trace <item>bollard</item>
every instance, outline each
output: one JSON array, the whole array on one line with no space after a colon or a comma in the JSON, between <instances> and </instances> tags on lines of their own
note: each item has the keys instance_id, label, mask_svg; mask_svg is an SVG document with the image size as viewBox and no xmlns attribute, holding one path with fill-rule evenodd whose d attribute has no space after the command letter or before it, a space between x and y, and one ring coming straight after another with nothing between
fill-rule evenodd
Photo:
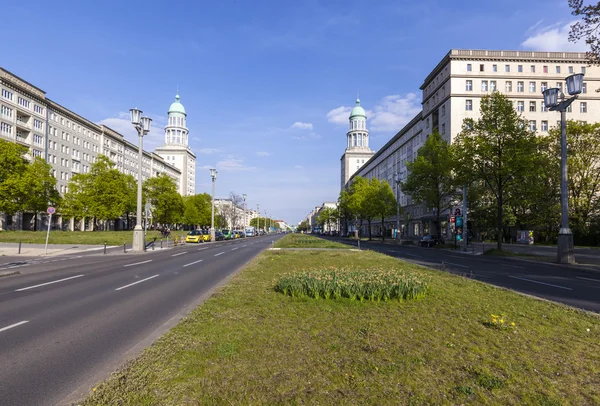
<instances>
[{"instance_id":1,"label":"bollard","mask_svg":"<svg viewBox=\"0 0 600 406\"><path fill-rule=\"evenodd\" d=\"M358 250L360 250L360 237L357 242L358 242Z\"/></svg>"},{"instance_id":2,"label":"bollard","mask_svg":"<svg viewBox=\"0 0 600 406\"><path fill-rule=\"evenodd\" d=\"M126 243L124 243L124 253L126 253Z\"/></svg>"},{"instance_id":3,"label":"bollard","mask_svg":"<svg viewBox=\"0 0 600 406\"><path fill-rule=\"evenodd\" d=\"M106 254L107 246L106 242L105 241L104 248L104 254Z\"/></svg>"},{"instance_id":4,"label":"bollard","mask_svg":"<svg viewBox=\"0 0 600 406\"><path fill-rule=\"evenodd\" d=\"M155 248L155 240L152 244L152 249L154 252Z\"/></svg>"},{"instance_id":5,"label":"bollard","mask_svg":"<svg viewBox=\"0 0 600 406\"><path fill-rule=\"evenodd\" d=\"M20 241L19 240L18 253L19 254L21 254L21 246L22 242Z\"/></svg>"},{"instance_id":6,"label":"bollard","mask_svg":"<svg viewBox=\"0 0 600 406\"><path fill-rule=\"evenodd\" d=\"M162 250L163 248L163 241L161 237L160 244Z\"/></svg>"},{"instance_id":7,"label":"bollard","mask_svg":"<svg viewBox=\"0 0 600 406\"><path fill-rule=\"evenodd\" d=\"M169 244L169 239L167 235L166 241L167 249Z\"/></svg>"}]
</instances>

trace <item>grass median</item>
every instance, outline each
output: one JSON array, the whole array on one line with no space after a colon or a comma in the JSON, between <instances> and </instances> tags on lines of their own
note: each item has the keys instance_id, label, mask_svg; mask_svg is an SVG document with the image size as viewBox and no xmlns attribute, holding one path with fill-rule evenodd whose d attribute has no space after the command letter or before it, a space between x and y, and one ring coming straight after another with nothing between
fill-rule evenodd
<instances>
[{"instance_id":1,"label":"grass median","mask_svg":"<svg viewBox=\"0 0 600 406\"><path fill-rule=\"evenodd\" d=\"M279 248L330 248L351 249L356 247L346 244L344 244L313 236L304 234L297 234L290 234L275 243L274 247Z\"/></svg>"},{"instance_id":2,"label":"grass median","mask_svg":"<svg viewBox=\"0 0 600 406\"><path fill-rule=\"evenodd\" d=\"M124 243L131 244L133 236L133 231L51 231L49 237L49 244L99 245L106 243L108 245L123 245ZM0 231L0 242L16 243L21 242L27 244L45 244L46 238L46 231ZM146 236L146 240L149 241L156 237L160 239L160 232L155 230L148 230ZM186 231L172 231L171 236L171 240L175 235L181 237L187 233Z\"/></svg>"},{"instance_id":3,"label":"grass median","mask_svg":"<svg viewBox=\"0 0 600 406\"><path fill-rule=\"evenodd\" d=\"M254 260L225 286L135 360L94 389L83 405L310 404L482 404L521 405L600 404L600 320L596 316L446 273L427 269L370 251L267 251ZM275 287L283 276L303 271L334 268L377 269L410 273L428 282L428 293L416 300L360 301L346 298L330 299L291 296L276 292Z\"/></svg>"}]
</instances>

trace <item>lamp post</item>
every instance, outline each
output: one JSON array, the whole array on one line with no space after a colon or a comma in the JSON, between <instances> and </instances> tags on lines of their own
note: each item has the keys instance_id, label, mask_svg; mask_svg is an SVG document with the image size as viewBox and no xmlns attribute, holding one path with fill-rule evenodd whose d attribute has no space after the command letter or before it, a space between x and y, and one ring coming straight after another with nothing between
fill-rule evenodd
<instances>
[{"instance_id":1,"label":"lamp post","mask_svg":"<svg viewBox=\"0 0 600 406\"><path fill-rule=\"evenodd\" d=\"M572 97L565 99L564 93L558 88L550 88L543 91L544 102L550 111L559 111L561 114L561 226L558 237L557 263L575 263L573 235L569 227L568 198L568 186L567 181L568 177L567 164L567 147L566 124L566 110L578 96L582 91L584 73L569 75L566 79L567 92Z\"/></svg>"},{"instance_id":2,"label":"lamp post","mask_svg":"<svg viewBox=\"0 0 600 406\"><path fill-rule=\"evenodd\" d=\"M245 193L241 196L243 197L244 205L244 230L243 230L245 233L245 229L247 226L246 221L247 223L247 214L246 210L247 210L246 201L247 195Z\"/></svg>"},{"instance_id":3,"label":"lamp post","mask_svg":"<svg viewBox=\"0 0 600 406\"><path fill-rule=\"evenodd\" d=\"M267 222L268 217L267 216L267 212L265 209L265 225L264 223L265 229L265 233L268 233Z\"/></svg>"},{"instance_id":4,"label":"lamp post","mask_svg":"<svg viewBox=\"0 0 600 406\"><path fill-rule=\"evenodd\" d=\"M396 213L396 239L399 243L400 239L400 221L399 217L400 213L399 189L400 182L400 176L398 173L394 174L394 179L396 186L396 204L397 208Z\"/></svg>"},{"instance_id":5,"label":"lamp post","mask_svg":"<svg viewBox=\"0 0 600 406\"><path fill-rule=\"evenodd\" d=\"M138 161L138 181L137 200L136 225L134 229L132 249L135 252L142 252L145 247L145 240L144 231L141 224L142 220L142 187L143 177L142 173L143 159L143 136L147 134L150 130L152 118L146 117L142 117L142 111L136 108L130 109L131 122L138 133L139 138Z\"/></svg>"},{"instance_id":6,"label":"lamp post","mask_svg":"<svg viewBox=\"0 0 600 406\"><path fill-rule=\"evenodd\" d=\"M258 203L257 206L257 233L260 233L260 214L259 207L260 207Z\"/></svg>"},{"instance_id":7,"label":"lamp post","mask_svg":"<svg viewBox=\"0 0 600 406\"><path fill-rule=\"evenodd\" d=\"M211 241L215 242L215 238L214 218L214 202L215 186L215 182L217 177L217 173L218 173L216 169L210 169L210 173L212 180L212 191L211 218Z\"/></svg>"}]
</instances>

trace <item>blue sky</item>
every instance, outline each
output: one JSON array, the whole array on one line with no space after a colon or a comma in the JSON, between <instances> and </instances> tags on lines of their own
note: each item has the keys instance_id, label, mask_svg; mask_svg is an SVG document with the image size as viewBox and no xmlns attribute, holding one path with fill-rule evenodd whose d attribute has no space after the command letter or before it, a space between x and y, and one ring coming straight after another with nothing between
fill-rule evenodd
<instances>
[{"instance_id":1,"label":"blue sky","mask_svg":"<svg viewBox=\"0 0 600 406\"><path fill-rule=\"evenodd\" d=\"M345 147L346 117L358 92L369 117L372 149L377 150L420 110L420 86L424 78L451 48L487 49L586 50L582 44L567 44L568 24L573 21L566 0L443 1L355 0L251 1L112 1L33 1L4 3L0 37L0 65L46 91L48 97L94 122L102 122L134 140L134 131L125 113L136 105L154 120L154 129L144 142L148 150L163 144L167 110L179 85L181 100L187 109L192 149L197 153L197 193L210 192L209 167L218 167L217 196L226 197L230 191L247 194L249 208L258 205L271 216L295 224L317 204L336 200L339 192L339 161Z\"/></svg>"}]
</instances>

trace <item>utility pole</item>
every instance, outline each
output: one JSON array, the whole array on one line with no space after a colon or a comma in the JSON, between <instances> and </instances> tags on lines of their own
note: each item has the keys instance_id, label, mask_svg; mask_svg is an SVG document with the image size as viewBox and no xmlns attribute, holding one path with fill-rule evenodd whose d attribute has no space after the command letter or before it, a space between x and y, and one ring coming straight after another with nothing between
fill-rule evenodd
<instances>
[{"instance_id":1,"label":"utility pole","mask_svg":"<svg viewBox=\"0 0 600 406\"><path fill-rule=\"evenodd\" d=\"M468 242L467 209L467 187L465 184L463 187L463 251L467 253L468 247Z\"/></svg>"}]
</instances>

